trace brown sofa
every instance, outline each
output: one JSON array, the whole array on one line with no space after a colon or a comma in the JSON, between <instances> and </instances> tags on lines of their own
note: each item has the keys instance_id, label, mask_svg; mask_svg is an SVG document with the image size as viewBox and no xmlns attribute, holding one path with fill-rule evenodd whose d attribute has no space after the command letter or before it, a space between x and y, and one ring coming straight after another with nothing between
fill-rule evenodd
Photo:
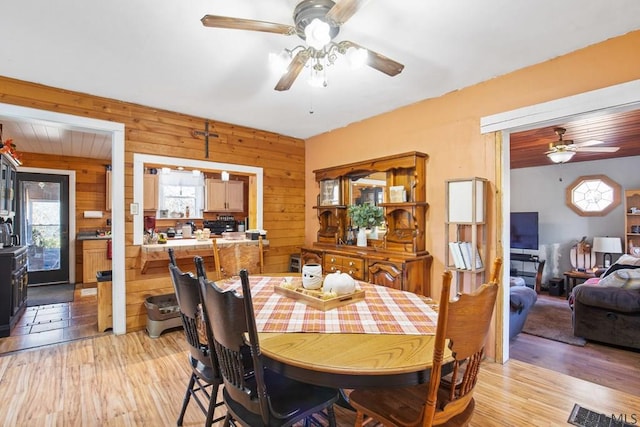
<instances>
[{"instance_id":1,"label":"brown sofa","mask_svg":"<svg viewBox=\"0 0 640 427\"><path fill-rule=\"evenodd\" d=\"M619 266L604 273L598 284L581 284L574 288L571 297L571 301L573 308L573 331L575 336L583 337L590 340L621 346L640 349L640 289L634 289L638 286L630 286L630 280L638 275L640 271L630 266Z\"/></svg>"}]
</instances>

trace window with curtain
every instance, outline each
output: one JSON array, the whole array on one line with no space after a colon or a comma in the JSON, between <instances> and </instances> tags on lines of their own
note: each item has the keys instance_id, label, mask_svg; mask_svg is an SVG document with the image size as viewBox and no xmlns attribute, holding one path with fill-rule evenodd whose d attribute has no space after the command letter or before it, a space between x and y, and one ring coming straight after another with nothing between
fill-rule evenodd
<instances>
[{"instance_id":1,"label":"window with curtain","mask_svg":"<svg viewBox=\"0 0 640 427\"><path fill-rule=\"evenodd\" d=\"M171 170L171 173L161 173L159 179L159 209L168 211L169 217L180 217L201 218L204 207L204 196L205 182L203 173L195 171L181 171Z\"/></svg>"}]
</instances>

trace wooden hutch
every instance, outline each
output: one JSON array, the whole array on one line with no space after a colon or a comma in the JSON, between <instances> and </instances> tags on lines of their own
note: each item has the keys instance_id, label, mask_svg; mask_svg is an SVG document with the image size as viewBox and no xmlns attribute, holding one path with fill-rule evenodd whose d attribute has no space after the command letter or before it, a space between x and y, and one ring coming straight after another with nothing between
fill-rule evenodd
<instances>
[{"instance_id":1,"label":"wooden hutch","mask_svg":"<svg viewBox=\"0 0 640 427\"><path fill-rule=\"evenodd\" d=\"M316 263L322 265L324 274L338 270L348 273L356 279L428 296L431 292L430 277L432 257L425 248L425 228L428 205L426 201L426 153L410 152L365 161L316 170L314 174L320 188L316 209L319 223L316 242L310 247L303 247L301 251L301 264ZM352 183L374 176L383 177L380 181L383 192L382 202L376 202L383 210L387 230L381 238L368 240L367 246L346 245L349 224L348 205L358 198L352 192ZM390 197L390 188L405 195L404 200Z\"/></svg>"}]
</instances>

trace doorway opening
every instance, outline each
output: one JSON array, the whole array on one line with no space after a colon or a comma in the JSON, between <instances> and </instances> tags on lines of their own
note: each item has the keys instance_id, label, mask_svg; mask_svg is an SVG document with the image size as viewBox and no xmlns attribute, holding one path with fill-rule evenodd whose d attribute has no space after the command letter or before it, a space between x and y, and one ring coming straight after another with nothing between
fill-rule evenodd
<instances>
[{"instance_id":1,"label":"doorway opening","mask_svg":"<svg viewBox=\"0 0 640 427\"><path fill-rule=\"evenodd\" d=\"M16 215L17 230L23 245L28 247L27 258L28 286L64 284L70 283L69 233L69 177L65 175L60 175L18 172L17 176L18 182L18 207Z\"/></svg>"},{"instance_id":2,"label":"doorway opening","mask_svg":"<svg viewBox=\"0 0 640 427\"><path fill-rule=\"evenodd\" d=\"M481 134L494 132L499 136L501 156L500 166L498 171L502 189L502 198L499 203L499 239L503 242L510 242L510 201L511 193L510 170L510 133L550 125L561 119L574 118L580 116L595 115L610 111L627 111L640 108L640 80L628 82L542 103L481 118ZM496 333L496 362L505 363L509 358L509 337L507 332L509 323L509 295L508 288L504 289L502 297L501 321L497 322ZM502 256L508 266L510 260L510 248L506 245L501 245ZM509 283L509 269L503 269L502 283Z\"/></svg>"}]
</instances>

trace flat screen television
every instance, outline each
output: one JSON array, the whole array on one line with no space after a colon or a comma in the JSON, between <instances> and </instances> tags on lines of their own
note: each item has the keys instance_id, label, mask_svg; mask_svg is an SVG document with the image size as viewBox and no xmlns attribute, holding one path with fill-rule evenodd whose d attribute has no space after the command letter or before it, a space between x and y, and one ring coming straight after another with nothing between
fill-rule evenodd
<instances>
[{"instance_id":1,"label":"flat screen television","mask_svg":"<svg viewBox=\"0 0 640 427\"><path fill-rule=\"evenodd\" d=\"M510 217L511 224L510 235L510 248L515 249L527 249L538 250L538 212L511 212Z\"/></svg>"}]
</instances>

